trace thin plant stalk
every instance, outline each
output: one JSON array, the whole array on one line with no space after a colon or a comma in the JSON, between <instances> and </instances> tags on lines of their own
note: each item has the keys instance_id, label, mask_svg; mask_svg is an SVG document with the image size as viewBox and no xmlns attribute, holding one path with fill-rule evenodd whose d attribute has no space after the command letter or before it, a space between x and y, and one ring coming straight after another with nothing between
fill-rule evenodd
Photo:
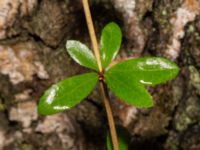
<instances>
[{"instance_id":1,"label":"thin plant stalk","mask_svg":"<svg viewBox=\"0 0 200 150\"><path fill-rule=\"evenodd\" d=\"M110 133L112 141L113 149L115 150L119 150L118 143L117 135L114 121L112 111L109 103L110 99L107 88L106 84L102 81L100 81L100 86L103 96L104 99L103 100L105 107L108 120L110 131Z\"/></svg>"},{"instance_id":2,"label":"thin plant stalk","mask_svg":"<svg viewBox=\"0 0 200 150\"><path fill-rule=\"evenodd\" d=\"M83 5L86 19L88 28L89 30L90 37L92 42L93 49L95 56L96 57L99 70L99 72L102 72L103 71L101 61L99 49L97 40L95 32L93 23L90 10L88 2L88 0L83 0Z\"/></svg>"},{"instance_id":3,"label":"thin plant stalk","mask_svg":"<svg viewBox=\"0 0 200 150\"><path fill-rule=\"evenodd\" d=\"M110 130L112 142L113 148L115 150L119 150L117 135L114 121L112 112L109 101L111 101L110 100L107 87L102 78L100 77L100 86L103 97L103 101L105 106L108 122ZM94 53L97 60L97 62L99 70L99 74L101 75L103 72L103 70L101 62L100 53L96 36L93 23L89 6L88 0L84 0L82 1L83 3L84 11L90 36L92 43Z\"/></svg>"}]
</instances>

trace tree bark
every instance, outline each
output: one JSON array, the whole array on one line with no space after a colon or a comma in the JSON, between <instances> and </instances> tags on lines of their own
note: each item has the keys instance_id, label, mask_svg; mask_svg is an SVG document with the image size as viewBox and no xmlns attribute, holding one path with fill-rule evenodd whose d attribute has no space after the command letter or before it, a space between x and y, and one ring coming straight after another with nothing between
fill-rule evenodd
<instances>
[{"instance_id":1,"label":"tree bark","mask_svg":"<svg viewBox=\"0 0 200 150\"><path fill-rule=\"evenodd\" d=\"M98 88L85 100L76 107L69 111L52 116L45 117L37 115L37 103L44 90L54 83L69 76L89 71L81 67L72 60L66 52L65 45L66 40L71 39L79 40L91 47L90 41L82 6L81 0L76 0L72 1L66 0L43 0L39 1L35 0L5 0L0 2L0 150L11 150L26 149L41 150L46 149L53 150L57 149L64 150L101 150L105 149L105 137L107 129L106 117L102 105L101 96ZM98 39L100 36L102 27L109 22L114 21L118 23L122 29L123 33L123 41L119 56L116 61L129 57L154 56L159 56L166 57L178 63L181 69L179 74L176 79L165 84L154 87L147 87L154 99L154 107L150 109L138 109L133 106L127 105L111 94L112 107L117 126L123 126L128 132L130 136L129 150L135 150L156 149L161 150L166 149L171 150L188 149L196 150L200 149L200 75L200 0L147 0L91 0L91 8Z\"/></svg>"}]
</instances>

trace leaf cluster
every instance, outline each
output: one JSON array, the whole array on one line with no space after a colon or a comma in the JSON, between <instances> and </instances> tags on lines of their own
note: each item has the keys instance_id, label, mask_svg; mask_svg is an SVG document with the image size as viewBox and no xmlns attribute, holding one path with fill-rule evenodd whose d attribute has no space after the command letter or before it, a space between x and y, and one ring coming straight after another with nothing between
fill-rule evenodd
<instances>
[{"instance_id":1,"label":"leaf cluster","mask_svg":"<svg viewBox=\"0 0 200 150\"><path fill-rule=\"evenodd\" d=\"M147 108L153 106L153 102L152 97L146 89L145 86L153 86L167 81L174 78L178 74L179 70L178 66L173 62L164 58L160 57L150 57L134 58L130 58L114 65L110 67L110 65L115 58L120 48L122 39L122 34L119 26L115 23L111 22L112 23L107 24L102 31L100 42L100 48L101 60L104 71L103 74L103 80L99 75L97 62L91 50L85 45L78 41L72 40L67 41L66 45L67 51L72 58L79 64L85 67L89 68L93 70L93 72L83 74L74 76L63 80L51 86L44 94L41 98L38 106L38 110L40 114L47 115L58 113L75 106L81 102L85 97L87 97L94 88L99 80L103 81L107 84L109 88L115 95L128 104L130 104L140 108Z\"/></svg>"}]
</instances>

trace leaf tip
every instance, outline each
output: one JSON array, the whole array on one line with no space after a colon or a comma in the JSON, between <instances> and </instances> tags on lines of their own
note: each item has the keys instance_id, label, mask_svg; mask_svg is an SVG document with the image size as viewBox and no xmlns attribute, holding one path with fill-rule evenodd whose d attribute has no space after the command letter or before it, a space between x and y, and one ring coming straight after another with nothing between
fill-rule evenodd
<instances>
[{"instance_id":1,"label":"leaf tip","mask_svg":"<svg viewBox=\"0 0 200 150\"><path fill-rule=\"evenodd\" d=\"M66 44L66 48L67 50L73 45L75 45L73 44L77 41L71 40L67 40Z\"/></svg>"},{"instance_id":2,"label":"leaf tip","mask_svg":"<svg viewBox=\"0 0 200 150\"><path fill-rule=\"evenodd\" d=\"M40 101L37 107L37 111L39 115L47 115L44 110L45 109L41 106Z\"/></svg>"},{"instance_id":3,"label":"leaf tip","mask_svg":"<svg viewBox=\"0 0 200 150\"><path fill-rule=\"evenodd\" d=\"M153 99L151 95L149 93L149 98L148 98L144 101L141 103L140 103L133 105L139 108L144 108L144 109L153 107L154 105Z\"/></svg>"}]
</instances>

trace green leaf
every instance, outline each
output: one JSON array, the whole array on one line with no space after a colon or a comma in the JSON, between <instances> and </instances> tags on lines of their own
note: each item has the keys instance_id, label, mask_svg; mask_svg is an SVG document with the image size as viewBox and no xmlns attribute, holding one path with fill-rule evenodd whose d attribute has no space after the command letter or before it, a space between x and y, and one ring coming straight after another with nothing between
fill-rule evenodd
<instances>
[{"instance_id":1,"label":"green leaf","mask_svg":"<svg viewBox=\"0 0 200 150\"><path fill-rule=\"evenodd\" d=\"M113 148L110 134L108 131L106 138L106 142L107 150L113 150Z\"/></svg>"},{"instance_id":2,"label":"green leaf","mask_svg":"<svg viewBox=\"0 0 200 150\"><path fill-rule=\"evenodd\" d=\"M127 132L124 132L126 131L121 129L123 128L117 128L118 141L119 145L119 150L128 150L129 136ZM107 150L113 150L112 144L111 137L109 132L107 132L106 142L107 148Z\"/></svg>"},{"instance_id":3,"label":"green leaf","mask_svg":"<svg viewBox=\"0 0 200 150\"><path fill-rule=\"evenodd\" d=\"M103 66L103 68L106 68L111 62L115 57L117 54L119 50L121 45L122 35L120 27L116 24L116 23L112 22L108 24L104 27L104 28L101 35L101 39L100 43L101 47L101 58Z\"/></svg>"},{"instance_id":4,"label":"green leaf","mask_svg":"<svg viewBox=\"0 0 200 150\"><path fill-rule=\"evenodd\" d=\"M143 57L145 58L130 59L122 62L114 66L108 70L108 73L111 74L119 75L125 77L123 78L128 77L130 81L132 80L135 82L141 83L145 85L154 85L166 82L167 81L174 78L178 74L179 70L179 68L175 63L164 58L158 57Z\"/></svg>"},{"instance_id":5,"label":"green leaf","mask_svg":"<svg viewBox=\"0 0 200 150\"><path fill-rule=\"evenodd\" d=\"M95 58L93 54L89 48L85 45L78 41L70 40L68 40L66 44L66 47L69 54L77 63L83 66L93 69L97 71L98 69L97 63Z\"/></svg>"},{"instance_id":6,"label":"green leaf","mask_svg":"<svg viewBox=\"0 0 200 150\"><path fill-rule=\"evenodd\" d=\"M117 96L122 100L129 104L134 105L134 106L143 108L150 107L153 105L152 97L151 96L145 88L144 85L141 84L131 79L132 77L132 76L128 74L124 75L118 74L117 72L116 72L109 71L104 74L105 80L108 86L114 93Z\"/></svg>"},{"instance_id":7,"label":"green leaf","mask_svg":"<svg viewBox=\"0 0 200 150\"><path fill-rule=\"evenodd\" d=\"M82 100L89 95L89 94L95 86L97 82L98 78L98 75L95 73L85 73L85 74L74 76L61 81L58 83L51 86L44 94L41 98L39 103L38 110L39 113L45 115L49 115L64 111L65 110L75 106L75 105L79 104L81 100Z\"/></svg>"}]
</instances>

